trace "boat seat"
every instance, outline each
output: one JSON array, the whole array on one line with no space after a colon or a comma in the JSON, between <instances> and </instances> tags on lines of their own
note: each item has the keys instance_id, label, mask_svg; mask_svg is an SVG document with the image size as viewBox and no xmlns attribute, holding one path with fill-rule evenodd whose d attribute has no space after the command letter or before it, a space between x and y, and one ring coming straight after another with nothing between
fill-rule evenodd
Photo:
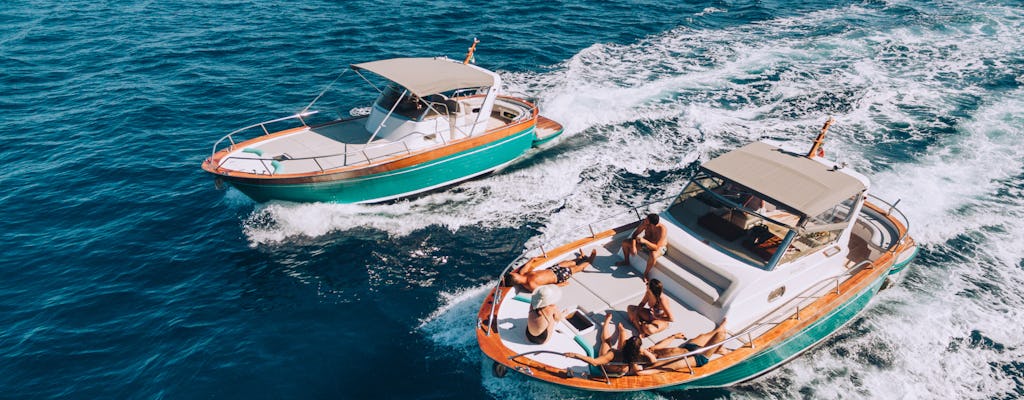
<instances>
[{"instance_id":1,"label":"boat seat","mask_svg":"<svg viewBox=\"0 0 1024 400\"><path fill-rule=\"evenodd\" d=\"M710 267L697 262L679 250L680 246L672 240L675 235L682 234L678 227L667 223L669 238L668 249L665 255L659 258L651 272L651 277L662 281L666 291L675 295L684 302L705 315L715 315L722 295L732 284L732 279L716 271ZM648 255L646 252L640 252L638 256L631 257L631 263L634 268L641 272L645 269Z\"/></svg>"}]
</instances>

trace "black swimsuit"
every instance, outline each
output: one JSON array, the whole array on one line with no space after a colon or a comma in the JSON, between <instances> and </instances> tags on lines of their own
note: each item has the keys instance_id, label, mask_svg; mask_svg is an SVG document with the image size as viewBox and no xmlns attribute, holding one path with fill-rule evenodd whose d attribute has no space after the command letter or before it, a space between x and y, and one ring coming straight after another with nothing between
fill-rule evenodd
<instances>
[{"instance_id":1,"label":"black swimsuit","mask_svg":"<svg viewBox=\"0 0 1024 400\"><path fill-rule=\"evenodd\" d=\"M531 342L537 344L542 344L546 342L548 335L549 330L545 329L543 333L535 336L531 334L528 325L526 331L526 338Z\"/></svg>"},{"instance_id":2,"label":"black swimsuit","mask_svg":"<svg viewBox=\"0 0 1024 400\"><path fill-rule=\"evenodd\" d=\"M568 280L572 276L572 272L570 268L561 266L555 266L550 268L550 271L554 273L556 277L556 284L560 284Z\"/></svg>"}]
</instances>

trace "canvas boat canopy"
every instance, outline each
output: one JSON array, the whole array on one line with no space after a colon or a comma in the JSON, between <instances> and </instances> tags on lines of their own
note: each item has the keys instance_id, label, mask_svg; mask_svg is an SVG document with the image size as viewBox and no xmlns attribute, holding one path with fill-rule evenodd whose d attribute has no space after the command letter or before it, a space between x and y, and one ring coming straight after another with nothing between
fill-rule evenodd
<instances>
[{"instance_id":1,"label":"canvas boat canopy","mask_svg":"<svg viewBox=\"0 0 1024 400\"><path fill-rule=\"evenodd\" d=\"M494 85L495 78L490 74L474 67L442 58L395 58L351 65L352 69L369 71L388 79L408 89L414 94L421 97L457 89L490 86Z\"/></svg>"},{"instance_id":2,"label":"canvas boat canopy","mask_svg":"<svg viewBox=\"0 0 1024 400\"><path fill-rule=\"evenodd\" d=\"M790 153L762 142L754 142L702 164L702 168L714 174L742 185L756 192L764 198L780 203L808 216L816 216L843 201L866 189L863 182L852 176L801 155Z\"/></svg>"}]
</instances>

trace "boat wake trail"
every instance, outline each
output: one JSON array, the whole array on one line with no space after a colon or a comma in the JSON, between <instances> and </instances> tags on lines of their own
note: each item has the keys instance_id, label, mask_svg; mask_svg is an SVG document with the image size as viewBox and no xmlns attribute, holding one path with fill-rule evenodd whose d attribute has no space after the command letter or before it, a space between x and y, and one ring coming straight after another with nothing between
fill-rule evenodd
<instances>
[{"instance_id":1,"label":"boat wake trail","mask_svg":"<svg viewBox=\"0 0 1024 400\"><path fill-rule=\"evenodd\" d=\"M545 115L564 124L566 132L554 146L494 175L408 201L382 205L271 204L257 208L243 224L253 246L362 226L401 236L433 224L456 230L461 226L516 227L535 222L552 237L594 219L630 210L629 206L672 195L684 184L690 164L765 136L804 148L829 114L836 118L825 147L828 156L872 177L873 192L900 204L923 251L901 285L884 292L864 314L828 341L775 372L731 392L732 397L817 398L941 397L982 398L1022 395L1024 347L1024 282L1019 273L1024 264L1024 208L1024 78L1024 12L1014 6L890 1L883 4L864 4L719 29L679 28L626 45L594 44L547 72L503 72L509 92L535 99ZM469 363L480 359L472 329L486 286L443 297L443 306L420 326L433 341L463 353ZM484 385L498 397L584 396L517 378L515 385L482 371ZM728 15L730 10L714 10L709 17Z\"/></svg>"}]
</instances>

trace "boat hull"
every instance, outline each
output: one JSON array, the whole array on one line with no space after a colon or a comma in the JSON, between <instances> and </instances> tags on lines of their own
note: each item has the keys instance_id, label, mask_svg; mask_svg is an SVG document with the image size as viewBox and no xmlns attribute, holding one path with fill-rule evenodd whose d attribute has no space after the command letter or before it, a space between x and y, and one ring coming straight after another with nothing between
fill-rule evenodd
<instances>
[{"instance_id":1,"label":"boat hull","mask_svg":"<svg viewBox=\"0 0 1024 400\"><path fill-rule=\"evenodd\" d=\"M733 366L709 376L667 388L677 390L722 387L738 384L761 376L777 368L826 339L854 319L870 302L881 286L886 275L882 274L878 276L872 284L850 299L795 335L772 347L762 351Z\"/></svg>"},{"instance_id":2,"label":"boat hull","mask_svg":"<svg viewBox=\"0 0 1024 400\"><path fill-rule=\"evenodd\" d=\"M294 183L280 183L270 180L241 179L222 175L223 179L251 198L259 202L274 200L302 202L368 203L385 201L408 196L451 185L492 171L513 161L530 149L535 139L533 126L495 141L453 154L398 169L354 177L350 177L340 174L338 179L320 177L314 181Z\"/></svg>"}]
</instances>

